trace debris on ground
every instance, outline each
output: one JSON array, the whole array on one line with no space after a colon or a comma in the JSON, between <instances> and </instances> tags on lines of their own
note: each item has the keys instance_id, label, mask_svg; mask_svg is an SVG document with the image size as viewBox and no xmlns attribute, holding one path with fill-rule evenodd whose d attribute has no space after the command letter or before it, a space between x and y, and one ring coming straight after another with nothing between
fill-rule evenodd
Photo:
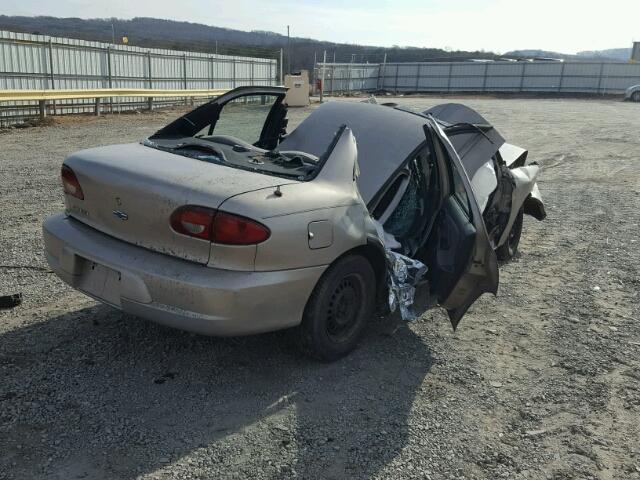
<instances>
[{"instance_id":1,"label":"debris on ground","mask_svg":"<svg viewBox=\"0 0 640 480\"><path fill-rule=\"evenodd\" d=\"M17 294L6 295L0 296L0 309L8 309L16 307L22 303L22 293L15 293Z\"/></svg>"}]
</instances>

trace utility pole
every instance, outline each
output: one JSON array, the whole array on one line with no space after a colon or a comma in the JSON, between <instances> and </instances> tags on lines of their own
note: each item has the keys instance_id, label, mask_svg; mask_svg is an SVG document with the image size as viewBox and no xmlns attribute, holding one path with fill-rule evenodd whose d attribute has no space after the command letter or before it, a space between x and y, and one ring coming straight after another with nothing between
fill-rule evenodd
<instances>
[{"instance_id":1,"label":"utility pole","mask_svg":"<svg viewBox=\"0 0 640 480\"><path fill-rule=\"evenodd\" d=\"M318 76L317 71L317 53L318 52L314 51L314 62L311 82L312 80L312 91L315 91Z\"/></svg>"},{"instance_id":2,"label":"utility pole","mask_svg":"<svg viewBox=\"0 0 640 480\"><path fill-rule=\"evenodd\" d=\"M323 60L321 77L320 90L320 103L324 102L323 101L324 82L325 80L326 59L326 49L323 54Z\"/></svg>"},{"instance_id":3,"label":"utility pole","mask_svg":"<svg viewBox=\"0 0 640 480\"><path fill-rule=\"evenodd\" d=\"M114 24L115 22L115 18L113 17L111 18L112 36L112 44L115 45L115 28Z\"/></svg>"},{"instance_id":4,"label":"utility pole","mask_svg":"<svg viewBox=\"0 0 640 480\"><path fill-rule=\"evenodd\" d=\"M348 65L347 80L347 95L350 95L351 89L352 68L352 63L354 62L355 54L351 54L351 59Z\"/></svg>"},{"instance_id":5,"label":"utility pole","mask_svg":"<svg viewBox=\"0 0 640 480\"><path fill-rule=\"evenodd\" d=\"M377 86L378 90L384 90L384 85L386 77L386 68L387 58L387 54L385 51L381 70L379 64L378 71L378 75L379 77ZM380 84L380 78L382 79Z\"/></svg>"},{"instance_id":6,"label":"utility pole","mask_svg":"<svg viewBox=\"0 0 640 480\"><path fill-rule=\"evenodd\" d=\"M290 27L291 26L287 25L287 64L288 62L287 69L287 73L291 75L291 57L290 36Z\"/></svg>"}]
</instances>

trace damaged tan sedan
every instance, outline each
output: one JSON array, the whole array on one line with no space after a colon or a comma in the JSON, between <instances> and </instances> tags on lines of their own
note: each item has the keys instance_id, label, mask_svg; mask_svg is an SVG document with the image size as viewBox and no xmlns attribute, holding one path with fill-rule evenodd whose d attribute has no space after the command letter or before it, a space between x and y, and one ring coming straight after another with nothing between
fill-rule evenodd
<instances>
[{"instance_id":1,"label":"damaged tan sedan","mask_svg":"<svg viewBox=\"0 0 640 480\"><path fill-rule=\"evenodd\" d=\"M47 260L56 274L71 286L106 304L161 324L209 335L243 335L296 327L303 350L317 358L331 361L353 351L376 307L395 309L407 320L436 305L446 308L454 328L474 301L484 292L498 292L498 258L507 259L516 253L525 212L541 220L546 214L535 182L539 166L526 163L527 151L508 144L478 113L461 105L447 104L419 113L388 105L334 101L321 105L289 134L283 87L241 87L193 110L140 143L103 147L81 151L66 158L61 170L67 212L46 219L43 227Z\"/></svg>"}]
</instances>

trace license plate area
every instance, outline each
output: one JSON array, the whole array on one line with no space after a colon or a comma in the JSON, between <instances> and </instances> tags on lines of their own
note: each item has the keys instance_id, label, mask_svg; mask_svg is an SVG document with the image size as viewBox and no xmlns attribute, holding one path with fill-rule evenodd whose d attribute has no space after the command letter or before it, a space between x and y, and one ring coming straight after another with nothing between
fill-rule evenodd
<instances>
[{"instance_id":1,"label":"license plate area","mask_svg":"<svg viewBox=\"0 0 640 480\"><path fill-rule=\"evenodd\" d=\"M121 277L120 272L93 261L79 257L79 259L82 263L81 273L77 287L82 291L98 299L117 307L121 307L120 296L120 287Z\"/></svg>"}]
</instances>

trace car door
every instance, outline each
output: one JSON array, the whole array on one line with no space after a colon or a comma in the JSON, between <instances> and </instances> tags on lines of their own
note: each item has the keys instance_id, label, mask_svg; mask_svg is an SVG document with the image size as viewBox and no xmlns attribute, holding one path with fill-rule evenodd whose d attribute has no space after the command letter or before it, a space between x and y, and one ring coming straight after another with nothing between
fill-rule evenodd
<instances>
[{"instance_id":1,"label":"car door","mask_svg":"<svg viewBox=\"0 0 640 480\"><path fill-rule=\"evenodd\" d=\"M486 232L481 212L474 196L472 188L458 155L448 138L434 119L430 118L424 128L427 142L436 153L442 168L443 196L441 206L429 235L427 246L427 264L429 268L429 281L432 297L437 298L438 304L446 309L452 324L455 329L463 315L478 297L484 292L497 293L498 281L497 259Z\"/></svg>"},{"instance_id":2,"label":"car door","mask_svg":"<svg viewBox=\"0 0 640 480\"><path fill-rule=\"evenodd\" d=\"M287 122L286 117L287 109L284 100L286 89L281 87L239 87L189 112L155 133L150 139L167 138L200 137L215 137L215 141L247 147L256 147L268 150L275 149L285 131Z\"/></svg>"}]
</instances>

